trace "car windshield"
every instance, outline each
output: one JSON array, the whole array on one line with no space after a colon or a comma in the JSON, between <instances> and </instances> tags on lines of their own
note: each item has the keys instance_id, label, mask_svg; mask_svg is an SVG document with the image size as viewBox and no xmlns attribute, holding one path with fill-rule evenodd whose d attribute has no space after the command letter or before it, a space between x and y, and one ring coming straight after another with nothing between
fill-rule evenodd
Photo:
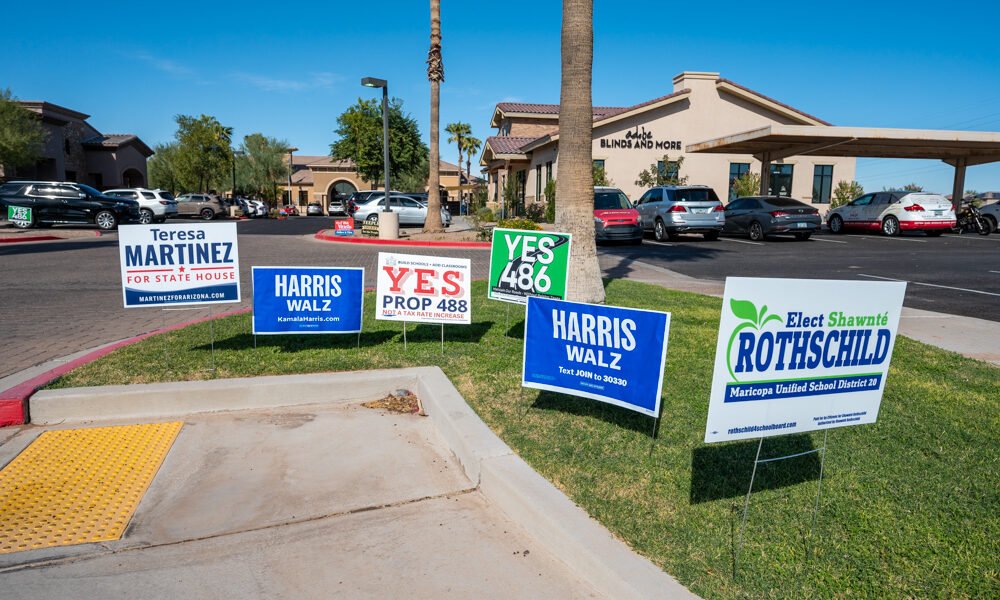
<instances>
[{"instance_id":1,"label":"car windshield","mask_svg":"<svg viewBox=\"0 0 1000 600\"><path fill-rule=\"evenodd\" d=\"M161 197L165 200L173 200L175 199L171 192L164 191L160 191L159 193Z\"/></svg>"},{"instance_id":2,"label":"car windshield","mask_svg":"<svg viewBox=\"0 0 1000 600\"><path fill-rule=\"evenodd\" d=\"M714 190L709 189L677 189L673 191L674 200L678 202L720 202Z\"/></svg>"},{"instance_id":3,"label":"car windshield","mask_svg":"<svg viewBox=\"0 0 1000 600\"><path fill-rule=\"evenodd\" d=\"M81 190L85 192L89 195L95 195L99 196L104 194L94 188L84 184L76 184Z\"/></svg>"},{"instance_id":4,"label":"car windshield","mask_svg":"<svg viewBox=\"0 0 1000 600\"><path fill-rule=\"evenodd\" d=\"M595 192L594 209L599 210L626 209L633 208L632 204L624 193L620 191L602 191L600 192Z\"/></svg>"},{"instance_id":5,"label":"car windshield","mask_svg":"<svg viewBox=\"0 0 1000 600\"><path fill-rule=\"evenodd\" d=\"M771 197L766 200L767 203L777 207L794 208L801 208L804 204L791 198L777 197Z\"/></svg>"}]
</instances>

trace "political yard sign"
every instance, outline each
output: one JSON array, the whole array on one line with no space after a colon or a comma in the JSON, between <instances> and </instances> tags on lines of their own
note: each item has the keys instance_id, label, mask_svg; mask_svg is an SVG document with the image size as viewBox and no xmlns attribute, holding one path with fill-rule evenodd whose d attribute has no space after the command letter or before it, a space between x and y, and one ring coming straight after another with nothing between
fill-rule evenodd
<instances>
[{"instance_id":1,"label":"political yard sign","mask_svg":"<svg viewBox=\"0 0 1000 600\"><path fill-rule=\"evenodd\" d=\"M308 267L256 267L252 267L253 298L253 334L335 334L360 332L362 328L364 277L364 268Z\"/></svg>"},{"instance_id":2,"label":"political yard sign","mask_svg":"<svg viewBox=\"0 0 1000 600\"><path fill-rule=\"evenodd\" d=\"M236 223L201 223L196 224L144 225L126 225L119 228L119 244L124 303L125 307L147 307L240 302L239 264Z\"/></svg>"},{"instance_id":3,"label":"political yard sign","mask_svg":"<svg viewBox=\"0 0 1000 600\"><path fill-rule=\"evenodd\" d=\"M7 217L8 221L21 227L29 227L32 223L32 207L25 207L8 205L7 210Z\"/></svg>"},{"instance_id":4,"label":"political yard sign","mask_svg":"<svg viewBox=\"0 0 1000 600\"><path fill-rule=\"evenodd\" d=\"M376 319L383 320L434 323L471 323L471 263L469 259L387 253L379 253L378 262L376 305Z\"/></svg>"},{"instance_id":5,"label":"political yard sign","mask_svg":"<svg viewBox=\"0 0 1000 600\"><path fill-rule=\"evenodd\" d=\"M567 233L502 229L493 229L488 288L488 298L512 303L525 304L529 296L565 298L571 241L571 235Z\"/></svg>"},{"instance_id":6,"label":"political yard sign","mask_svg":"<svg viewBox=\"0 0 1000 600\"><path fill-rule=\"evenodd\" d=\"M353 219L336 219L334 222L334 233L338 236L353 236L355 233Z\"/></svg>"},{"instance_id":7,"label":"political yard sign","mask_svg":"<svg viewBox=\"0 0 1000 600\"><path fill-rule=\"evenodd\" d=\"M524 347L522 386L585 397L636 411L655 418L659 417L664 365L666 356L670 313L597 305L534 297L527 300Z\"/></svg>"},{"instance_id":8,"label":"political yard sign","mask_svg":"<svg viewBox=\"0 0 1000 600\"><path fill-rule=\"evenodd\" d=\"M724 296L705 437L705 443L788 434L876 422L892 354L905 290L905 282L866 282L815 280L727 278Z\"/></svg>"}]
</instances>

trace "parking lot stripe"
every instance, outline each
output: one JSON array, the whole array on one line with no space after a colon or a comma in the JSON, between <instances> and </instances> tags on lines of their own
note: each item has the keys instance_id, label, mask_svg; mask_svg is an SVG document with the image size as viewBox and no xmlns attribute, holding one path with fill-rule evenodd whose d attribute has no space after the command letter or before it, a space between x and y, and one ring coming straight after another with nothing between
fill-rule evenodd
<instances>
[{"instance_id":1,"label":"parking lot stripe","mask_svg":"<svg viewBox=\"0 0 1000 600\"><path fill-rule=\"evenodd\" d=\"M949 235L945 237L953 239L971 240L991 242L1000 242L1000 236L981 236L977 234L967 234L963 235Z\"/></svg>"},{"instance_id":2,"label":"parking lot stripe","mask_svg":"<svg viewBox=\"0 0 1000 600\"><path fill-rule=\"evenodd\" d=\"M719 240L745 244L754 245L765 245L760 242L756 242L745 240L740 240L722 237L719 238Z\"/></svg>"},{"instance_id":3,"label":"parking lot stripe","mask_svg":"<svg viewBox=\"0 0 1000 600\"><path fill-rule=\"evenodd\" d=\"M981 294L991 296L1000 297L1000 293L990 292L979 290L934 284L884 277L864 274L859 274L859 276L869 278L890 281L904 281L909 284L930 287L960 291Z\"/></svg>"},{"instance_id":4,"label":"parking lot stripe","mask_svg":"<svg viewBox=\"0 0 1000 600\"><path fill-rule=\"evenodd\" d=\"M877 236L859 236L868 239L872 239L892 241L900 241L920 243L927 243L927 240L921 239L916 239L899 237Z\"/></svg>"},{"instance_id":5,"label":"parking lot stripe","mask_svg":"<svg viewBox=\"0 0 1000 600\"><path fill-rule=\"evenodd\" d=\"M643 244L649 244L672 247L674 244L662 242L660 242L652 240L645 240L644 239Z\"/></svg>"},{"instance_id":6,"label":"parking lot stripe","mask_svg":"<svg viewBox=\"0 0 1000 600\"><path fill-rule=\"evenodd\" d=\"M992 273L999 274L1000 274L1000 271L992 270L988 272Z\"/></svg>"},{"instance_id":7,"label":"parking lot stripe","mask_svg":"<svg viewBox=\"0 0 1000 600\"><path fill-rule=\"evenodd\" d=\"M815 241L821 242L832 243L847 244L848 242L840 240L835 240L813 237L812 240Z\"/></svg>"}]
</instances>

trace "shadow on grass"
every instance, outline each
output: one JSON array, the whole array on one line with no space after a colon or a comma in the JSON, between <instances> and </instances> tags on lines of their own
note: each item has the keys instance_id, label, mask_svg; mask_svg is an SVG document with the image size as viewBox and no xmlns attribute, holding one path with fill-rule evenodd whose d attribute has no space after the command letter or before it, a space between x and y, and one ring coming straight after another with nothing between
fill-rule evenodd
<instances>
[{"instance_id":1,"label":"shadow on grass","mask_svg":"<svg viewBox=\"0 0 1000 600\"><path fill-rule=\"evenodd\" d=\"M475 322L468 325L460 324L444 324L444 339L446 343L456 342L463 343L479 343L483 337L495 324L491 321ZM419 324L407 323L407 341L412 342L440 342L442 331L440 324ZM393 334L402 337L402 325Z\"/></svg>"},{"instance_id":2,"label":"shadow on grass","mask_svg":"<svg viewBox=\"0 0 1000 600\"><path fill-rule=\"evenodd\" d=\"M511 325L506 333L506 337L517 339L524 339L525 323L523 319L517 322L516 322Z\"/></svg>"},{"instance_id":3,"label":"shadow on grass","mask_svg":"<svg viewBox=\"0 0 1000 600\"><path fill-rule=\"evenodd\" d=\"M740 442L700 446L692 450L690 504L696 504L721 499L745 496L749 487L758 440L748 440ZM818 479L820 470L820 453L814 453L789 459L759 464L754 482L754 492L782 488L808 481ZM810 435L790 435L765 439L761 452L760 460L815 450Z\"/></svg>"},{"instance_id":4,"label":"shadow on grass","mask_svg":"<svg viewBox=\"0 0 1000 600\"><path fill-rule=\"evenodd\" d=\"M530 407L541 410L552 410L578 416L592 417L623 428L632 430L653 437L653 419L629 410L594 400L546 391L540 391ZM525 392L530 394L532 390L526 389Z\"/></svg>"},{"instance_id":5,"label":"shadow on grass","mask_svg":"<svg viewBox=\"0 0 1000 600\"><path fill-rule=\"evenodd\" d=\"M358 336L355 332L348 334L286 335L256 335L256 347L262 347L277 348L284 352L296 351L310 349L335 348L356 348L359 344ZM227 338L215 340L215 350L251 350L255 349L254 335L247 333L241 333ZM370 332L362 332L360 338L360 348L382 345L397 336L399 332L381 330ZM211 343L207 342L192 348L199 350L211 350Z\"/></svg>"}]
</instances>

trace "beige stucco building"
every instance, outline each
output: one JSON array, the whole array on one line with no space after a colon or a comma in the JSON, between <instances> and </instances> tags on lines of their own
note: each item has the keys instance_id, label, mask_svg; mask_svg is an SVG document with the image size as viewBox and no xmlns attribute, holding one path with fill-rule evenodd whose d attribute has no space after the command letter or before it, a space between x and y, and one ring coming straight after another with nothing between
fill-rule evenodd
<instances>
[{"instance_id":1,"label":"beige stucco building","mask_svg":"<svg viewBox=\"0 0 1000 600\"><path fill-rule=\"evenodd\" d=\"M358 174L352 161L348 160L335 160L327 156L293 155L291 158L293 167L291 181L291 195L297 205L304 208L311 202L318 202L326 211L331 198L337 195L345 198L355 191L359 191L383 188L382 182L368 182ZM449 201L457 202L459 198L459 188L461 184L463 194L467 196L472 187L466 179L466 173L454 164L440 160L440 184L447 192ZM286 181L280 188L287 204L289 186ZM472 185L482 182L480 178L472 177Z\"/></svg>"},{"instance_id":2,"label":"beige stucco building","mask_svg":"<svg viewBox=\"0 0 1000 600\"><path fill-rule=\"evenodd\" d=\"M644 191L635 183L641 171L655 165L670 170L675 164L660 164L666 154L670 163L683 156L680 174L688 184L701 184L711 186L724 202L729 197L732 180L748 170L760 174L761 163L752 156L735 154L690 154L684 151L687 145L771 124L788 124L826 127L829 123L722 77L718 73L684 72L673 78L673 92L629 107L593 107L593 158L595 163L604 167L607 178L635 201ZM488 174L489 200L498 204L503 201L503 190L508 177L514 177L526 202L542 201L546 181L558 177L558 105L502 102L496 105L491 124L499 133L487 139L480 163ZM855 159L841 157L793 156L771 164L771 193L786 195L817 206L823 212L838 181L855 179Z\"/></svg>"},{"instance_id":3,"label":"beige stucco building","mask_svg":"<svg viewBox=\"0 0 1000 600\"><path fill-rule=\"evenodd\" d=\"M37 114L47 135L41 158L35 165L16 169L11 173L0 173L6 179L35 179L51 181L73 181L90 185L99 189L119 187L144 187L148 183L146 159L153 155L153 151L134 134L103 134L87 122L89 115L47 102L20 101L21 106Z\"/></svg>"}]
</instances>

